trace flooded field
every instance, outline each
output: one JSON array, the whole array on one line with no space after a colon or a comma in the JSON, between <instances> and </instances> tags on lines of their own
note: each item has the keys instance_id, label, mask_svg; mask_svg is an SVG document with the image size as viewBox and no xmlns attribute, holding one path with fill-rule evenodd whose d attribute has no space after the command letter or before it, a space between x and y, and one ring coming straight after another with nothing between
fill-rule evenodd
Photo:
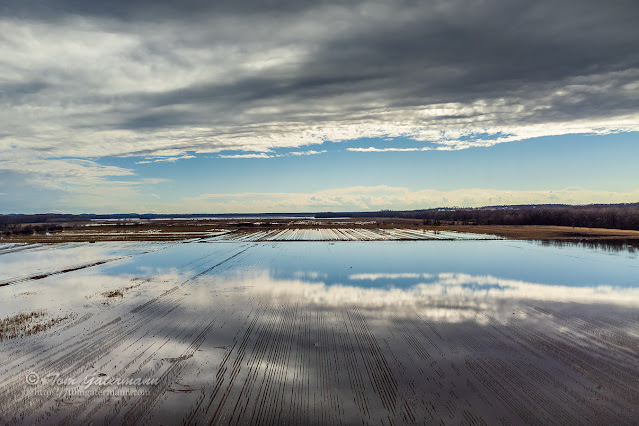
<instances>
[{"instance_id":1,"label":"flooded field","mask_svg":"<svg viewBox=\"0 0 639 426\"><path fill-rule=\"evenodd\" d=\"M639 253L626 247L608 248L569 244L557 245L507 240L478 240L487 237L456 233L423 233L410 238L391 230L358 235L346 230L303 230L225 233L179 242L149 241L0 245L0 422L4 424L425 424L636 424L639 417Z\"/></svg>"},{"instance_id":2,"label":"flooded field","mask_svg":"<svg viewBox=\"0 0 639 426\"><path fill-rule=\"evenodd\" d=\"M222 241L338 241L373 241L396 240L400 241L407 240L430 240L443 239L447 240L488 239L501 239L493 235L440 231L409 229L404 228L386 229L344 228L290 228L286 229L274 229L253 231L245 230L239 230L211 236L211 240Z\"/></svg>"}]
</instances>

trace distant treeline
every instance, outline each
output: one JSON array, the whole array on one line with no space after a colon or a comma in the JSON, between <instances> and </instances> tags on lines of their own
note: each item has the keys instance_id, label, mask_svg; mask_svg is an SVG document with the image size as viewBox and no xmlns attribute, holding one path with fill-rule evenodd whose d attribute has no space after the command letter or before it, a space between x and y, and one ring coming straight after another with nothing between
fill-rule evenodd
<instances>
[{"instance_id":1,"label":"distant treeline","mask_svg":"<svg viewBox=\"0 0 639 426\"><path fill-rule=\"evenodd\" d=\"M550 225L584 227L639 230L639 203L631 204L604 204L576 206L554 204L532 205L493 206L477 208L441 208L421 210L399 211L386 210L371 212L282 213L242 214L138 214L83 214L79 215L63 214L40 214L26 215L22 214L0 215L0 232L9 231L13 233L29 231L21 229L28 224L34 224L31 231L36 232L49 231L49 225L88 221L94 219L161 219L184 218L190 219L205 218L304 217L329 218L344 217L369 217L418 219L429 225L437 225L451 223L486 225ZM51 231L60 230L54 227Z\"/></svg>"},{"instance_id":2,"label":"distant treeline","mask_svg":"<svg viewBox=\"0 0 639 426\"><path fill-rule=\"evenodd\" d=\"M0 235L5 236L22 235L26 235L41 234L59 232L63 230L63 226L58 224L54 224L30 225L22 226L18 224L0 224Z\"/></svg>"},{"instance_id":3,"label":"distant treeline","mask_svg":"<svg viewBox=\"0 0 639 426\"><path fill-rule=\"evenodd\" d=\"M0 215L0 225L15 225L19 224L46 223L58 223L82 221L86 221L88 219L80 215L62 214L37 214L29 215L18 214L14 215Z\"/></svg>"},{"instance_id":4,"label":"distant treeline","mask_svg":"<svg viewBox=\"0 0 639 426\"><path fill-rule=\"evenodd\" d=\"M68 214L64 214L44 213L46 214L18 214L0 215L0 225L40 223L53 223L80 222L98 219L119 219L123 220L130 219L166 219L183 218L187 219L210 218L236 218L259 217L314 217L315 213L258 213L216 214L141 214L132 213L120 214L82 214L76 215Z\"/></svg>"},{"instance_id":5,"label":"distant treeline","mask_svg":"<svg viewBox=\"0 0 639 426\"><path fill-rule=\"evenodd\" d=\"M447 208L405 211L393 211L385 210L373 212L327 213L317 213L316 218L355 217L370 217L393 218L422 219L426 225L436 225L453 223L464 224L489 225L550 225L618 229L639 230L639 203L628 204L573 206L565 205L540 205L498 206L475 208Z\"/></svg>"}]
</instances>

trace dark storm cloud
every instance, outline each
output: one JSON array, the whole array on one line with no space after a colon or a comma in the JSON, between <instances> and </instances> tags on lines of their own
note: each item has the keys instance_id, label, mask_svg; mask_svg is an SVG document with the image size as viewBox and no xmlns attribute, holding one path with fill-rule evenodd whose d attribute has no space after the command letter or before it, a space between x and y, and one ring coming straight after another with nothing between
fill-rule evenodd
<instances>
[{"instance_id":1,"label":"dark storm cloud","mask_svg":"<svg viewBox=\"0 0 639 426\"><path fill-rule=\"evenodd\" d=\"M167 0L136 0L132 1L122 0L92 1L73 0L29 1L7 0L1 10L7 16L12 16L45 20L56 19L73 14L83 16L124 20L163 20L204 19L216 16L276 15L280 14L290 16L326 4L346 5L360 3L356 2L309 0L252 0L248 1L226 0L183 0L179 1Z\"/></svg>"},{"instance_id":2,"label":"dark storm cloud","mask_svg":"<svg viewBox=\"0 0 639 426\"><path fill-rule=\"evenodd\" d=\"M39 92L43 90L47 87L47 84L41 81L36 80L25 83L16 83L0 84L0 96L2 96L9 100L26 95L34 94Z\"/></svg>"},{"instance_id":3,"label":"dark storm cloud","mask_svg":"<svg viewBox=\"0 0 639 426\"><path fill-rule=\"evenodd\" d=\"M193 114L185 112L167 111L162 112L156 112L148 114L138 115L127 119L125 118L117 124L117 127L123 129L141 130L148 129L161 129L178 126L183 126L197 123Z\"/></svg>"},{"instance_id":4,"label":"dark storm cloud","mask_svg":"<svg viewBox=\"0 0 639 426\"><path fill-rule=\"evenodd\" d=\"M408 134L420 139L436 139L441 132L460 135L488 129L522 139L543 133L558 134L569 124L572 131L597 129L632 130L639 105L639 5L636 0L498 1L321 1L116 1L94 2L63 0L41 1L3 1L0 42L11 51L0 60L4 77L0 84L0 102L9 110L11 139L33 147L48 142L62 154L84 155L87 139L101 147L93 156L195 150L264 149L365 136Z\"/></svg>"}]
</instances>

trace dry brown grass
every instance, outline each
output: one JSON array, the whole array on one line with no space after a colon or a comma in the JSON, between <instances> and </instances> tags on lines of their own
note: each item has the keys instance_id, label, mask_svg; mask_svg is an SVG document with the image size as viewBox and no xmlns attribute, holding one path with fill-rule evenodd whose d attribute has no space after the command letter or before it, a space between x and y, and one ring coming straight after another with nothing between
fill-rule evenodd
<instances>
[{"instance_id":1,"label":"dry brown grass","mask_svg":"<svg viewBox=\"0 0 639 426\"><path fill-rule=\"evenodd\" d=\"M113 290L106 292L102 293L103 296L109 298L119 297L123 297L124 295L124 294L121 290L117 289L119 290Z\"/></svg>"},{"instance_id":2,"label":"dry brown grass","mask_svg":"<svg viewBox=\"0 0 639 426\"><path fill-rule=\"evenodd\" d=\"M17 338L32 335L45 330L63 321L69 317L57 317L46 319L46 312L42 310L26 312L4 318L0 322L0 340Z\"/></svg>"},{"instance_id":3,"label":"dry brown grass","mask_svg":"<svg viewBox=\"0 0 639 426\"><path fill-rule=\"evenodd\" d=\"M106 291L99 294L106 299L101 303L104 305L109 305L112 303L116 303L117 298L123 299L126 292L138 287L144 283L148 283L151 279L138 277L131 280L137 282L134 284L129 286L119 287L121 288ZM87 298L91 298L91 296L87 296Z\"/></svg>"},{"instance_id":4,"label":"dry brown grass","mask_svg":"<svg viewBox=\"0 0 639 426\"><path fill-rule=\"evenodd\" d=\"M592 239L635 239L639 240L639 231L596 228L567 227L561 226L518 225L442 225L444 226L426 227L428 229L487 234L492 234L511 239L530 240L569 240Z\"/></svg>"}]
</instances>

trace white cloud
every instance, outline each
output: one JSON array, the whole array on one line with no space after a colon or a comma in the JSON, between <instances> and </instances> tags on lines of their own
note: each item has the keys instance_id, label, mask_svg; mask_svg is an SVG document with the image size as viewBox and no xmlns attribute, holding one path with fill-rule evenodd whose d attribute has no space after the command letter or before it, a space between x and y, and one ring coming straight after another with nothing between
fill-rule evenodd
<instances>
[{"instance_id":1,"label":"white cloud","mask_svg":"<svg viewBox=\"0 0 639 426\"><path fill-rule=\"evenodd\" d=\"M348 280L361 280L374 281L382 279L386 280L409 279L417 279L422 278L429 279L433 277L432 274L404 273L360 273L358 274L352 274L348 276Z\"/></svg>"},{"instance_id":2,"label":"white cloud","mask_svg":"<svg viewBox=\"0 0 639 426\"><path fill-rule=\"evenodd\" d=\"M285 156L305 156L322 154L327 152L326 150L318 151L313 150L310 150L306 151L298 151L290 152L286 154L283 155Z\"/></svg>"},{"instance_id":3,"label":"white cloud","mask_svg":"<svg viewBox=\"0 0 639 426\"><path fill-rule=\"evenodd\" d=\"M176 162L180 160L196 158L196 156L192 155L180 155L182 156L154 158L135 162L135 164L139 164L160 163L165 162L172 163Z\"/></svg>"},{"instance_id":4,"label":"white cloud","mask_svg":"<svg viewBox=\"0 0 639 426\"><path fill-rule=\"evenodd\" d=\"M394 316L407 312L419 312L420 316L447 322L472 321L485 321L486 317L477 313L487 313L499 320L524 319L512 315L514 306L525 306L531 303L577 303L602 305L606 304L632 308L639 306L639 288L622 288L604 285L588 287L553 285L501 278L489 275L474 275L459 273L445 273L430 277L427 281L408 288L393 287L389 288L367 288L349 285L349 283L328 285L322 282L308 282L303 278L284 280L271 277L268 271L258 270L251 273L242 274L241 280L227 282L226 287L241 286L246 293L259 299L268 297L281 298L289 302L294 301L300 305L332 309L355 305L361 308L377 310L378 318L383 318L389 311Z\"/></svg>"},{"instance_id":5,"label":"white cloud","mask_svg":"<svg viewBox=\"0 0 639 426\"><path fill-rule=\"evenodd\" d=\"M133 171L128 169L114 166L105 166L91 160L75 159L55 159L25 158L23 152L13 150L8 152L0 161L0 170L6 170L23 174L27 182L37 186L52 189L67 189L71 187L87 187L93 185L102 185L107 183L117 185L117 182L109 182L106 177L133 176Z\"/></svg>"},{"instance_id":6,"label":"white cloud","mask_svg":"<svg viewBox=\"0 0 639 426\"><path fill-rule=\"evenodd\" d=\"M272 158L291 157L295 157L316 155L328 152L325 150L318 151L314 150L308 150L306 151L296 151L280 154L268 154L264 152L255 153L239 154L219 154L218 158L237 159L261 159Z\"/></svg>"},{"instance_id":7,"label":"white cloud","mask_svg":"<svg viewBox=\"0 0 639 426\"><path fill-rule=\"evenodd\" d=\"M134 178L123 180L109 180L109 173L131 173L125 169L104 169L100 166L85 165L67 164L53 167L54 171L66 170L65 174L52 174L50 179L46 173L28 177L32 185L60 191L56 201L58 208L67 211L82 211L88 206L95 212L131 212L184 213L201 212L224 213L251 212L256 213L269 212L372 211L385 209L404 210L443 207L477 207L490 205L562 203L569 204L614 203L631 203L639 200L639 189L623 192L606 191L583 188L566 188L555 190L502 190L479 188L471 188L443 191L433 189L411 190L405 187L395 187L383 185L328 189L306 193L300 192L272 192L212 193L189 197L176 201L170 197L162 197L161 201L148 186L165 183L170 180L159 178ZM144 193L158 200L157 203L140 201Z\"/></svg>"},{"instance_id":8,"label":"white cloud","mask_svg":"<svg viewBox=\"0 0 639 426\"><path fill-rule=\"evenodd\" d=\"M217 156L221 158L241 159L245 159L266 158L273 158L273 156L263 153L256 154L252 153L253 154L243 154L225 155L221 154Z\"/></svg>"},{"instance_id":9,"label":"white cloud","mask_svg":"<svg viewBox=\"0 0 639 426\"><path fill-rule=\"evenodd\" d=\"M556 190L520 191L473 188L444 191L429 189L412 191L404 187L381 186L363 186L325 190L308 193L256 193L252 192L236 193L203 194L196 197L188 197L184 199L183 211L240 212L255 212L350 211L359 211L388 209L403 210L453 206L476 207L490 205L560 203L572 204L636 202L639 197L639 189L626 192L615 192L577 188L567 188Z\"/></svg>"},{"instance_id":10,"label":"white cloud","mask_svg":"<svg viewBox=\"0 0 639 426\"><path fill-rule=\"evenodd\" d=\"M66 211L76 210L80 208L104 211L108 210L117 211L127 210L132 202L140 196L142 186L159 184L170 181L164 178L138 178L131 169L114 166L106 166L91 160L81 159L52 159L30 158L25 157L25 152L18 150L10 150L5 157L0 158L0 170L8 171L11 181L23 182L37 189L47 189L56 195L54 208Z\"/></svg>"},{"instance_id":11,"label":"white cloud","mask_svg":"<svg viewBox=\"0 0 639 426\"><path fill-rule=\"evenodd\" d=\"M370 147L366 148L347 148L347 151L358 152L406 152L425 151L433 149L426 147L422 148L395 148L397 147L389 148L381 148Z\"/></svg>"}]
</instances>

